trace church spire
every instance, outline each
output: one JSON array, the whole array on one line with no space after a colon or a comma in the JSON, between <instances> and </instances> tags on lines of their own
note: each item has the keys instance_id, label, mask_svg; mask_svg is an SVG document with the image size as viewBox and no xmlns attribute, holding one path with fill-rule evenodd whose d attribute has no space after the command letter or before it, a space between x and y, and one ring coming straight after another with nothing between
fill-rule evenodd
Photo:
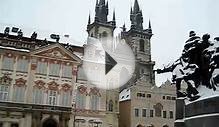
<instances>
[{"instance_id":1,"label":"church spire","mask_svg":"<svg viewBox=\"0 0 219 127\"><path fill-rule=\"evenodd\" d=\"M150 18L149 20L148 31L150 33L152 33L152 30Z\"/></svg>"},{"instance_id":2,"label":"church spire","mask_svg":"<svg viewBox=\"0 0 219 127\"><path fill-rule=\"evenodd\" d=\"M113 17L112 24L115 28L116 26L116 21L115 12L115 8L113 12Z\"/></svg>"},{"instance_id":3,"label":"church spire","mask_svg":"<svg viewBox=\"0 0 219 127\"><path fill-rule=\"evenodd\" d=\"M140 10L139 3L138 5L138 0L135 0L134 6L133 10L134 8L134 13L138 13Z\"/></svg>"},{"instance_id":4,"label":"church spire","mask_svg":"<svg viewBox=\"0 0 219 127\"><path fill-rule=\"evenodd\" d=\"M96 0L95 15L95 20L96 22L107 23L108 9L108 0L106 4L105 1L106 0L99 0L99 3L98 0Z\"/></svg>"},{"instance_id":5,"label":"church spire","mask_svg":"<svg viewBox=\"0 0 219 127\"><path fill-rule=\"evenodd\" d=\"M88 25L90 25L91 21L90 12L89 14L88 21Z\"/></svg>"},{"instance_id":6,"label":"church spire","mask_svg":"<svg viewBox=\"0 0 219 127\"><path fill-rule=\"evenodd\" d=\"M140 9L138 2L138 0L135 0L134 6L132 11L132 7L131 10L130 17L131 23L131 27L132 29L143 30L143 20L142 11Z\"/></svg>"}]
</instances>

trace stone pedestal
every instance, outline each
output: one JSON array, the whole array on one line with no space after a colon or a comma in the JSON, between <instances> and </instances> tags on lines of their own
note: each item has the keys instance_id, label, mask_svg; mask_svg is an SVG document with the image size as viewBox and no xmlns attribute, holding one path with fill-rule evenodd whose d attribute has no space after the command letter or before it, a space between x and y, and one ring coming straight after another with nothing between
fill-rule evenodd
<instances>
[{"instance_id":1,"label":"stone pedestal","mask_svg":"<svg viewBox=\"0 0 219 127\"><path fill-rule=\"evenodd\" d=\"M188 104L183 103L186 102L180 99L177 99L176 104L176 116L175 127L215 127L219 125L219 96L215 96L213 97L212 97L200 99L196 101L187 103Z\"/></svg>"},{"instance_id":2,"label":"stone pedestal","mask_svg":"<svg viewBox=\"0 0 219 127\"><path fill-rule=\"evenodd\" d=\"M176 119L174 123L174 127L185 127L184 124L184 114L185 110L183 109L185 109L185 105L184 98L177 98L176 101L176 111L175 115L177 115L175 117Z\"/></svg>"}]
</instances>

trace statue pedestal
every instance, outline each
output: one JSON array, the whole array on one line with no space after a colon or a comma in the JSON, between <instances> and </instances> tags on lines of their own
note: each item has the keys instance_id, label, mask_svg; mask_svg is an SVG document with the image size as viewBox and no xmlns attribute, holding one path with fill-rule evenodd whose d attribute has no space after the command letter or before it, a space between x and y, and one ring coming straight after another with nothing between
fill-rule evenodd
<instances>
[{"instance_id":1,"label":"statue pedestal","mask_svg":"<svg viewBox=\"0 0 219 127\"><path fill-rule=\"evenodd\" d=\"M186 104L185 107L185 127L214 127L218 125L219 125L219 96L216 96L212 97L206 98L199 100L195 101L191 103Z\"/></svg>"},{"instance_id":2,"label":"statue pedestal","mask_svg":"<svg viewBox=\"0 0 219 127\"><path fill-rule=\"evenodd\" d=\"M213 96L199 99L195 101L186 103L185 104L186 100L182 99L177 99L176 102L176 116L175 127L215 127L219 125L219 95L217 96Z\"/></svg>"}]
</instances>

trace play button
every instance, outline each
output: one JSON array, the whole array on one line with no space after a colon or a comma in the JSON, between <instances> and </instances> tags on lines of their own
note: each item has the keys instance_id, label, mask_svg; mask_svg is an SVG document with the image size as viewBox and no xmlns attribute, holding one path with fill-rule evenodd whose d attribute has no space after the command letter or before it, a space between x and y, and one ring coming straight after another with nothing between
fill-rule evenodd
<instances>
[{"instance_id":1,"label":"play button","mask_svg":"<svg viewBox=\"0 0 219 127\"><path fill-rule=\"evenodd\" d=\"M99 39L91 38L89 38L84 50L83 62L82 67L86 76L88 83L94 85L99 88L104 89L113 89L118 88L125 84L129 81L133 74L135 69L135 58L132 49L123 41L111 41L114 39L103 40L99 41Z\"/></svg>"},{"instance_id":2,"label":"play button","mask_svg":"<svg viewBox=\"0 0 219 127\"><path fill-rule=\"evenodd\" d=\"M105 72L106 76L107 74L117 63L106 51L105 53Z\"/></svg>"}]
</instances>

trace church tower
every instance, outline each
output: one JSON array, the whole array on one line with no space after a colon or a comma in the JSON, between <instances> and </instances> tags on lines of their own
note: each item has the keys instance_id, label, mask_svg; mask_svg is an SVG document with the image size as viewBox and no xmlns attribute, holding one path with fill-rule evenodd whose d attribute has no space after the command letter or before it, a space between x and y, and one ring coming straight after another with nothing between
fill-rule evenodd
<instances>
[{"instance_id":1,"label":"church tower","mask_svg":"<svg viewBox=\"0 0 219 127\"><path fill-rule=\"evenodd\" d=\"M114 46L114 44L112 40L110 39L113 39L114 31L116 27L116 22L115 13L115 9L113 12L113 16L111 21L108 21L108 15L109 11L108 0L107 2L104 0L96 0L95 13L95 17L93 23L89 14L87 29L88 35L88 37L92 37L100 40L100 41L104 40L103 42L103 43L107 43L106 44L109 49L109 50L113 50ZM104 122L108 125L106 126L118 127L119 105L119 89L115 89L111 90L105 90L105 95L103 95L105 99L104 104L100 104L102 105L105 105L105 115ZM107 38L107 41L104 41L106 40Z\"/></svg>"},{"instance_id":2,"label":"church tower","mask_svg":"<svg viewBox=\"0 0 219 127\"><path fill-rule=\"evenodd\" d=\"M139 6L139 4L137 0L135 0L134 5L135 6L131 7L130 16L131 26L129 30L127 32L126 30L125 23L123 27L122 26L121 38L124 39L125 39L132 49L136 57L136 67L134 81L141 79L145 80L148 83L146 84L154 85L155 83L154 78L153 67L155 63L155 62L151 60L151 44L152 30L150 21L147 29L144 29L143 24L143 20L142 11Z\"/></svg>"},{"instance_id":3,"label":"church tower","mask_svg":"<svg viewBox=\"0 0 219 127\"><path fill-rule=\"evenodd\" d=\"M89 14L87 29L88 35L89 37L93 37L101 40L102 39L112 38L113 37L114 31L116 27L115 11L113 12L113 16L112 21L108 21L108 12L109 14L108 0L106 3L105 0L96 0L95 15L94 21L91 24L91 18ZM106 43L108 43L107 45L111 48L113 48L113 44L109 42Z\"/></svg>"}]
</instances>

